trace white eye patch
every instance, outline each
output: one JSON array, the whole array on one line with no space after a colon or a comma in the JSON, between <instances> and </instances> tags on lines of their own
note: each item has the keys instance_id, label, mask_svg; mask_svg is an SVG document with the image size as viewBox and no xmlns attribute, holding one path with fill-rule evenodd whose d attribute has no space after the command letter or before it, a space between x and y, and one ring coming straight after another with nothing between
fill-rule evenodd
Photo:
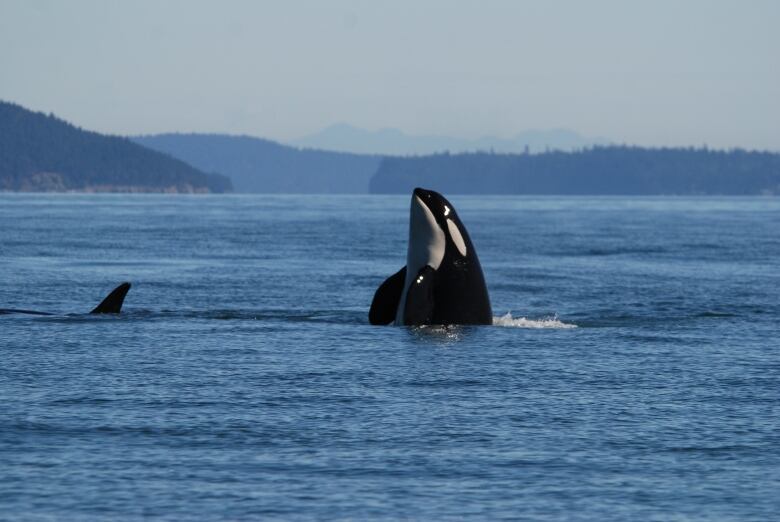
<instances>
[{"instance_id":1,"label":"white eye patch","mask_svg":"<svg viewBox=\"0 0 780 522\"><path fill-rule=\"evenodd\" d=\"M462 236L457 226L450 218L446 220L450 235L454 243L461 255L465 257L467 253L466 245Z\"/></svg>"}]
</instances>

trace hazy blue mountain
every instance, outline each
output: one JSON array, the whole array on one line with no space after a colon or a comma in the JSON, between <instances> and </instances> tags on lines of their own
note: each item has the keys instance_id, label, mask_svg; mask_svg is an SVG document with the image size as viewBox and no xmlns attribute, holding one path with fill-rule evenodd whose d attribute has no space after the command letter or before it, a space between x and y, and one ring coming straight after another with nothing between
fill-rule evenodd
<instances>
[{"instance_id":1,"label":"hazy blue mountain","mask_svg":"<svg viewBox=\"0 0 780 522\"><path fill-rule=\"evenodd\" d=\"M263 139L245 136L234 136L214 134L163 134L132 138L139 144L169 154L201 169L220 172L230 177L237 192L270 193L367 193L369 180L378 167L381 157L375 156L299 149Z\"/></svg>"},{"instance_id":2,"label":"hazy blue mountain","mask_svg":"<svg viewBox=\"0 0 780 522\"><path fill-rule=\"evenodd\" d=\"M157 192L222 192L231 190L230 180L222 176L204 173L179 160L158 152L147 149L125 138L85 131L51 115L31 111L12 103L0 102L0 190L25 191Z\"/></svg>"},{"instance_id":3,"label":"hazy blue mountain","mask_svg":"<svg viewBox=\"0 0 780 522\"><path fill-rule=\"evenodd\" d=\"M507 153L541 152L547 150L573 150L604 143L604 139L592 139L584 137L573 131L565 129L531 130L520 133L509 139L487 136L474 140L461 139L446 136L424 135L420 136L408 135L396 129L387 128L375 131L369 131L346 124L337 124L292 142L294 145L325 150L342 151L363 154L402 155L425 155L444 152L456 153L461 152L490 151Z\"/></svg>"},{"instance_id":4,"label":"hazy blue mountain","mask_svg":"<svg viewBox=\"0 0 780 522\"><path fill-rule=\"evenodd\" d=\"M654 149L610 146L593 148L577 152L553 152L541 154L515 155L478 153L453 155L445 154L424 157L384 158L370 185L371 193L409 193L416 185L448 193L479 194L643 195L780 195L780 153L737 151L715 151L704 149Z\"/></svg>"}]
</instances>

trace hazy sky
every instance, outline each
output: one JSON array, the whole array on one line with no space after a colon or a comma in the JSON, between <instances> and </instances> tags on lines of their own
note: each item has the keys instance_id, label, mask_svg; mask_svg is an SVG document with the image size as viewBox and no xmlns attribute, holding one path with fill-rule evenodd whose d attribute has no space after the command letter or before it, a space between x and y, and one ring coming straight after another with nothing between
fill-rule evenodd
<instances>
[{"instance_id":1,"label":"hazy sky","mask_svg":"<svg viewBox=\"0 0 780 522\"><path fill-rule=\"evenodd\" d=\"M414 134L442 134L468 138L489 134L507 136L526 129L563 127L621 142L649 145L685 145L736 146L780 150L780 0L651 0L428 1L422 0L249 1L99 0L0 0L0 99L58 115L85 128L122 134L180 131L243 133L282 140L296 138L340 121L370 129L393 127Z\"/></svg>"}]
</instances>

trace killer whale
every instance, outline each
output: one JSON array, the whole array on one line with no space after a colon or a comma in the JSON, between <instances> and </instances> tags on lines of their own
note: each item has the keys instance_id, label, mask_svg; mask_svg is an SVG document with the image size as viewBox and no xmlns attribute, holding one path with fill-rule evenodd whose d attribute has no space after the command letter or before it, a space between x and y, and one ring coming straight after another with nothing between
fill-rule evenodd
<instances>
[{"instance_id":1,"label":"killer whale","mask_svg":"<svg viewBox=\"0 0 780 522\"><path fill-rule=\"evenodd\" d=\"M109 293L94 309L89 312L91 314L119 314L121 310L125 297L132 285L128 282L123 282ZM29 310L7 309L0 309L0 314L23 314L48 316L57 315L49 312L45 312Z\"/></svg>"},{"instance_id":2,"label":"killer whale","mask_svg":"<svg viewBox=\"0 0 780 522\"><path fill-rule=\"evenodd\" d=\"M474 325L493 324L492 311L483 273L476 251L464 226L451 203L439 193L415 187L411 199L407 261L406 266L384 281L376 291L369 312L369 323L376 325L386 325L392 323L399 325L453 324Z\"/></svg>"}]
</instances>

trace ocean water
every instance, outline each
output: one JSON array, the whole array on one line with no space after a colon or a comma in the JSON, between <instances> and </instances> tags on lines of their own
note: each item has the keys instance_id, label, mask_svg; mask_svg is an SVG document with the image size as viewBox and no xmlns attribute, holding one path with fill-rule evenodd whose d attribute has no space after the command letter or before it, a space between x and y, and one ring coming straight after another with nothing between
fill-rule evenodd
<instances>
[{"instance_id":1,"label":"ocean water","mask_svg":"<svg viewBox=\"0 0 780 522\"><path fill-rule=\"evenodd\" d=\"M405 262L409 197L388 196L304 196L4 195L0 195L0 307L50 311L52 316L0 314L0 520L330 520L774 520L780 514L780 198L559 198L450 196L479 251L496 317L494 326L409 328L369 326L366 314L375 288ZM133 282L121 316L84 316L119 282Z\"/></svg>"}]
</instances>

